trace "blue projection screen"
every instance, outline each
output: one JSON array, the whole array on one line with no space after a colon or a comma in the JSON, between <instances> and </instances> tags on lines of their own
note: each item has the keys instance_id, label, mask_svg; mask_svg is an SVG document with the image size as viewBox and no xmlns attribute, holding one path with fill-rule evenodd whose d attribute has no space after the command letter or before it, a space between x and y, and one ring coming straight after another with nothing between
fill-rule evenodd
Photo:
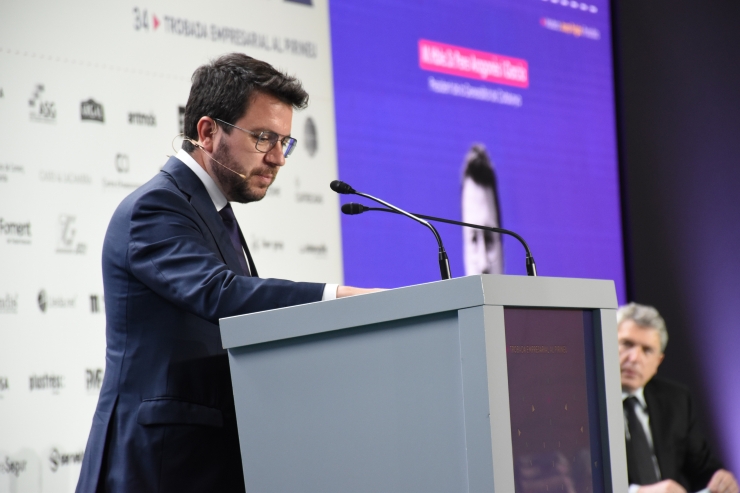
<instances>
[{"instance_id":1,"label":"blue projection screen","mask_svg":"<svg viewBox=\"0 0 740 493\"><path fill-rule=\"evenodd\" d=\"M464 0L421 2L417 1L338 1L330 4L337 129L339 177L358 190L381 197L408 211L512 229L529 241L540 275L614 279L620 301L624 301L624 272L620 209L610 17L608 1L524 0ZM439 280L436 243L430 231L404 217L370 211L360 216L342 216L342 231L345 283L392 287ZM479 272L526 274L524 251L515 239L478 234L454 226L439 225L455 277ZM368 202L349 195L343 201Z\"/></svg>"}]
</instances>

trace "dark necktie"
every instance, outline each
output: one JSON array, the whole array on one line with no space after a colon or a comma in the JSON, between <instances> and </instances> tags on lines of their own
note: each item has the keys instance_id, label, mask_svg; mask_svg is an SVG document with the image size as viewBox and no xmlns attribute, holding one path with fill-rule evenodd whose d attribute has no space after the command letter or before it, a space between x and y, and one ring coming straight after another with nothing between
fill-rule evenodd
<instances>
[{"instance_id":1,"label":"dark necktie","mask_svg":"<svg viewBox=\"0 0 740 493\"><path fill-rule=\"evenodd\" d=\"M646 485L657 483L659 479L656 472L653 460L653 454L643 427L636 414L635 406L640 405L636 397L632 396L624 400L623 406L627 417L628 430L629 434L626 443L629 480L631 484Z\"/></svg>"},{"instance_id":2,"label":"dark necktie","mask_svg":"<svg viewBox=\"0 0 740 493\"><path fill-rule=\"evenodd\" d=\"M243 248L241 242L241 236L239 231L239 227L237 222L231 205L227 203L227 205L219 211L219 215L221 216L230 238L232 245L236 251L238 259L243 271L243 275L250 276L250 271L247 265Z\"/></svg>"}]
</instances>

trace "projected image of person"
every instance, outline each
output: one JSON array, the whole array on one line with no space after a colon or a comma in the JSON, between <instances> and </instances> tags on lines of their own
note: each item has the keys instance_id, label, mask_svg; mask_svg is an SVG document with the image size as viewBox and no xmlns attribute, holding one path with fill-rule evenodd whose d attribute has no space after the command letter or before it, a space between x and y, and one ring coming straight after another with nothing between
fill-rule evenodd
<instances>
[{"instance_id":1,"label":"projected image of person","mask_svg":"<svg viewBox=\"0 0 740 493\"><path fill-rule=\"evenodd\" d=\"M483 144L473 144L465 158L462 182L461 202L463 222L493 227L501 227L501 218L496 175L490 158ZM463 243L465 275L490 274L503 274L503 247L500 234L469 228L463 228Z\"/></svg>"}]
</instances>

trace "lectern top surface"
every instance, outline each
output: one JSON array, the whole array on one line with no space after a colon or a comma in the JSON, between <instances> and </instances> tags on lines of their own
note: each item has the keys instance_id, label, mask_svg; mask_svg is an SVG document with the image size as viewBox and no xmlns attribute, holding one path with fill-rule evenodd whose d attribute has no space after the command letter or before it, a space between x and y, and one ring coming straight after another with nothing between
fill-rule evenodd
<instances>
[{"instance_id":1,"label":"lectern top surface","mask_svg":"<svg viewBox=\"0 0 740 493\"><path fill-rule=\"evenodd\" d=\"M319 333L456 310L483 305L554 308L617 309L617 299L613 281L585 279L491 275L476 275L394 289L382 292L255 313L221 319L220 323L223 347L227 349Z\"/></svg>"}]
</instances>

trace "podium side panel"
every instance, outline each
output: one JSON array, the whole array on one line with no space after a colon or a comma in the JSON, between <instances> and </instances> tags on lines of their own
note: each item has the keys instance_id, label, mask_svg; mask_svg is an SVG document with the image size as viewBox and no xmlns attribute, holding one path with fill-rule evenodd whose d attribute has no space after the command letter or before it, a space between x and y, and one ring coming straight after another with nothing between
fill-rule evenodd
<instances>
[{"instance_id":1,"label":"podium side panel","mask_svg":"<svg viewBox=\"0 0 740 493\"><path fill-rule=\"evenodd\" d=\"M491 438L493 446L494 474L495 492L515 492L515 484L513 464L513 454L511 440L511 423L508 380L504 310L502 306L484 306L487 362L488 390L489 404L491 411Z\"/></svg>"},{"instance_id":2,"label":"podium side panel","mask_svg":"<svg viewBox=\"0 0 740 493\"><path fill-rule=\"evenodd\" d=\"M621 383L617 341L616 310L608 309L596 310L595 323L600 324L603 361L604 398L606 405L606 416L602 416L602 423L606 423L606 427L602 427L608 435L607 439L601 442L608 444L608 450L605 450L605 460L609 457L611 484L607 481L607 486L611 486L613 493L627 491L628 487L624 422L624 416L621 392Z\"/></svg>"},{"instance_id":3,"label":"podium side panel","mask_svg":"<svg viewBox=\"0 0 740 493\"><path fill-rule=\"evenodd\" d=\"M508 385L503 306L478 306L459 311L460 345L463 382L463 391L469 492L514 492L513 459L511 441Z\"/></svg>"}]
</instances>

